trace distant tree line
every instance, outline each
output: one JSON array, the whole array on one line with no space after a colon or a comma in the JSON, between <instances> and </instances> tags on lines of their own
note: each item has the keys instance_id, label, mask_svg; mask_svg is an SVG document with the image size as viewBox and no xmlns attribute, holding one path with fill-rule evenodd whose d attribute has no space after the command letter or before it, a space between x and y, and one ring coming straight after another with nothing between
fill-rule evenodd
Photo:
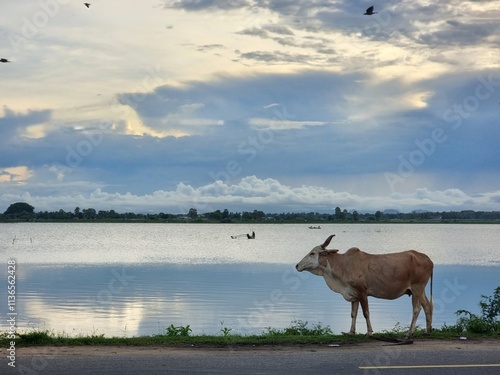
<instances>
[{"instance_id":1,"label":"distant tree line","mask_svg":"<svg viewBox=\"0 0 500 375\"><path fill-rule=\"evenodd\" d=\"M374 213L360 213L356 211L349 212L337 206L332 213L307 212L267 213L259 210L236 212L231 212L227 209L199 214L196 208L190 208L186 214L170 214L161 212L156 214L145 214L129 212L119 213L114 210L97 210L93 208L84 208L77 207L72 211L65 211L61 209L57 211L42 211L36 212L34 207L24 202L17 202L10 205L4 213L0 215L0 221L4 222L19 221L106 221L179 222L235 223L244 222L311 223L382 222L500 222L500 211L475 211L471 210L440 212L416 211L408 213L402 213L394 210L378 211Z\"/></svg>"}]
</instances>

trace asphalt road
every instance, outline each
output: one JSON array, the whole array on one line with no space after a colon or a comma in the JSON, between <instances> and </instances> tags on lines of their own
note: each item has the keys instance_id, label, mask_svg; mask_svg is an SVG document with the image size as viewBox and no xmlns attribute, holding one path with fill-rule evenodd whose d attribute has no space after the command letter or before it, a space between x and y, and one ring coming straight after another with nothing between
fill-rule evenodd
<instances>
[{"instance_id":1,"label":"asphalt road","mask_svg":"<svg viewBox=\"0 0 500 375\"><path fill-rule=\"evenodd\" d=\"M500 339L484 342L416 342L411 345L391 346L378 342L348 346L261 347L249 348L227 348L217 349L195 348L137 347L59 347L21 348L17 349L15 367L8 366L5 360L0 365L0 374L46 374L57 375L104 374L364 374L500 374Z\"/></svg>"}]
</instances>

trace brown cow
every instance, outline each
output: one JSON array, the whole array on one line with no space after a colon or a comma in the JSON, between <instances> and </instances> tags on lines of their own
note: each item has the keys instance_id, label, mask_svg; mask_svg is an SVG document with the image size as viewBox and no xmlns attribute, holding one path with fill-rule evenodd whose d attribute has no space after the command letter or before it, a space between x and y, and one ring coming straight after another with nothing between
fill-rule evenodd
<instances>
[{"instance_id":1,"label":"brown cow","mask_svg":"<svg viewBox=\"0 0 500 375\"><path fill-rule=\"evenodd\" d=\"M395 253L378 255L366 253L355 247L351 248L344 254L340 254L338 250L330 250L326 249L334 235L330 235L322 245L317 246L296 265L297 271L301 272L305 270L324 278L330 289L340 294L352 304L352 322L349 334L354 334L358 308L360 303L366 320L368 337L373 332L369 316L368 296L393 300L405 294L412 296L413 316L407 338L413 334L418 316L423 306L426 317L426 330L429 335L431 331L433 306L432 299L432 287L433 263L427 255L411 250ZM425 293L425 288L430 278L430 302Z\"/></svg>"}]
</instances>

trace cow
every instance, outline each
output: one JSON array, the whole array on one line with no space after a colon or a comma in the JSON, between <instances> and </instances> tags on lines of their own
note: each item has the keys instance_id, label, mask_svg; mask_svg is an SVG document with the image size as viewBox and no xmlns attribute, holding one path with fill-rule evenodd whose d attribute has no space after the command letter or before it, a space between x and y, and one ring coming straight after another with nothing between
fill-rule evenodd
<instances>
[{"instance_id":1,"label":"cow","mask_svg":"<svg viewBox=\"0 0 500 375\"><path fill-rule=\"evenodd\" d=\"M361 305L367 328L366 336L371 336L373 332L370 320L368 302L368 296L392 300L406 294L412 297L413 315L409 330L405 338L412 337L418 316L423 306L426 317L426 333L430 334L432 327L432 315L433 311L432 292L433 263L427 255L414 250L385 254L370 254L353 247L343 254L339 253L338 249L328 251L327 247L335 235L330 235L323 244L315 247L295 266L298 272L308 271L323 278L330 289L343 295L344 299L351 303L351 315L352 321L349 334L354 335L359 303ZM425 288L430 278L430 300L426 297Z\"/></svg>"}]
</instances>

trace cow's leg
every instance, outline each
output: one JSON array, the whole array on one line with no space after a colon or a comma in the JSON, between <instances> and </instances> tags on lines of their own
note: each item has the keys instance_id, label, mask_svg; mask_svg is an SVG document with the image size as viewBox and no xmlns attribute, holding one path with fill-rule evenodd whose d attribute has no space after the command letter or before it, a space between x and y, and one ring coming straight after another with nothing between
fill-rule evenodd
<instances>
[{"instance_id":1,"label":"cow's leg","mask_svg":"<svg viewBox=\"0 0 500 375\"><path fill-rule=\"evenodd\" d=\"M367 296L360 297L360 301L363 312L364 317L366 321L367 327L367 331L366 336L371 336L373 332L373 331L370 320L369 311L368 300Z\"/></svg>"},{"instance_id":2,"label":"cow's leg","mask_svg":"<svg viewBox=\"0 0 500 375\"><path fill-rule=\"evenodd\" d=\"M426 318L426 333L430 335L432 328L432 325L433 305L431 301L429 301L424 291L421 298L421 304L424 310Z\"/></svg>"},{"instance_id":3,"label":"cow's leg","mask_svg":"<svg viewBox=\"0 0 500 375\"><path fill-rule=\"evenodd\" d=\"M354 335L356 330L355 325L356 327L356 322L359 305L359 301L357 300L352 302L351 303L351 315L352 321L350 331L349 333L350 335Z\"/></svg>"},{"instance_id":4,"label":"cow's leg","mask_svg":"<svg viewBox=\"0 0 500 375\"><path fill-rule=\"evenodd\" d=\"M423 292L423 290L417 292L414 288L412 291L412 298L413 314L412 319L408 333L405 336L405 338L408 338L412 336L415 328L417 319L421 309L421 300Z\"/></svg>"}]
</instances>

